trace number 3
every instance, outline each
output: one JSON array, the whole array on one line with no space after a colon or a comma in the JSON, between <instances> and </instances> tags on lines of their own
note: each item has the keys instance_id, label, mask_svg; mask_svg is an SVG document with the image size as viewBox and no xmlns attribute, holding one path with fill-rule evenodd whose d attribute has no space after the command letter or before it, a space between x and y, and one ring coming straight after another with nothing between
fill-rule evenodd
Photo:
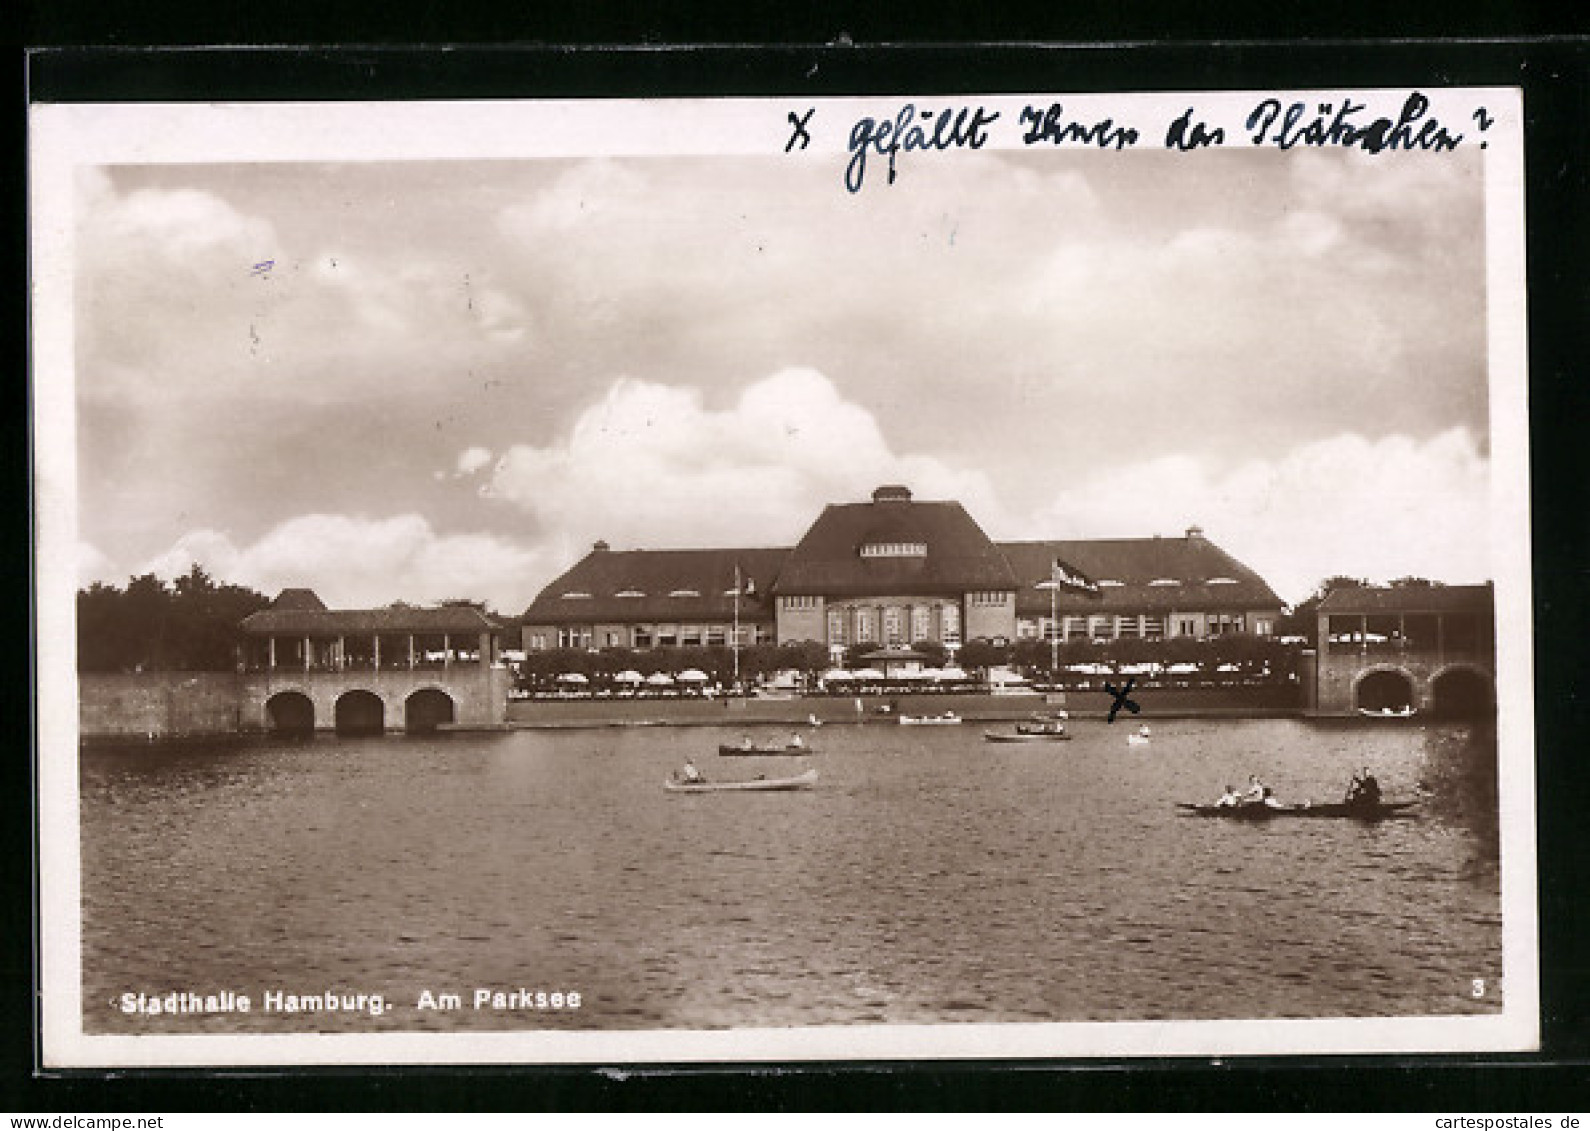
<instances>
[{"instance_id":1,"label":"number 3","mask_svg":"<svg viewBox=\"0 0 1590 1131\"><path fill-rule=\"evenodd\" d=\"M1471 995L1475 998L1480 998L1484 996L1485 992L1485 984L1484 979L1477 978L1472 980L1471 987Z\"/></svg>"}]
</instances>

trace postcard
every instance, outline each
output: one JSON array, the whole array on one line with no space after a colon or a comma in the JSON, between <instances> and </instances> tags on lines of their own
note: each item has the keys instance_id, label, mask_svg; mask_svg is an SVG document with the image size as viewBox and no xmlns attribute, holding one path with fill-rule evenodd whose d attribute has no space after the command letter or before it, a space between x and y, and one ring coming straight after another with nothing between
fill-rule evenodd
<instances>
[{"instance_id":1,"label":"postcard","mask_svg":"<svg viewBox=\"0 0 1590 1131\"><path fill-rule=\"evenodd\" d=\"M1521 94L1501 87L686 99L34 104L30 149L43 1065L53 1068L404 1064L634 1064L1071 1059L1521 1051L1539 1047Z\"/></svg>"}]
</instances>

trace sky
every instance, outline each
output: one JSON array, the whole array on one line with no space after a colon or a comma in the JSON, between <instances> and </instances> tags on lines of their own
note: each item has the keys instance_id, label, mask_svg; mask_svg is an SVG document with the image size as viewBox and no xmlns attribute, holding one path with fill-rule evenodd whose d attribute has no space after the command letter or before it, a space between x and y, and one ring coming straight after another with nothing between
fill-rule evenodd
<instances>
[{"instance_id":1,"label":"sky","mask_svg":"<svg viewBox=\"0 0 1590 1131\"><path fill-rule=\"evenodd\" d=\"M267 592L308 585L335 607L474 598L512 615L601 538L617 547L792 546L826 503L864 501L879 483L906 483L919 499L958 499L993 539L1172 536L1195 524L1296 603L1329 574L1474 582L1491 577L1483 196L1478 152L1385 154L1236 149L1195 153L965 152L847 194L833 164L792 165L774 156L566 158L524 161L125 165L88 167L76 179L75 338L79 583L184 573L196 561L218 578Z\"/></svg>"}]
</instances>

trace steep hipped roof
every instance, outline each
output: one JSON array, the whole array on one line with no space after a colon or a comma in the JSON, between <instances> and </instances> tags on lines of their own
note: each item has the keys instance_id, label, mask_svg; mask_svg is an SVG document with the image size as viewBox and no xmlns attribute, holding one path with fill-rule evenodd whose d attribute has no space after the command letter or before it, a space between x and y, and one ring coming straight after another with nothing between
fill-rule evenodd
<instances>
[{"instance_id":1,"label":"steep hipped roof","mask_svg":"<svg viewBox=\"0 0 1590 1131\"><path fill-rule=\"evenodd\" d=\"M789 556L773 588L778 595L862 596L867 595L957 595L976 590L1010 590L1016 581L1003 555L958 502L914 502L902 488L884 488L869 503L828 505ZM926 544L926 555L862 556L864 544Z\"/></svg>"},{"instance_id":2,"label":"steep hipped roof","mask_svg":"<svg viewBox=\"0 0 1590 1131\"><path fill-rule=\"evenodd\" d=\"M241 622L242 631L251 635L325 636L380 634L475 634L501 632L501 627L475 608L466 606L427 608L397 606L377 609L351 610L333 610L305 608L269 608L252 614Z\"/></svg>"},{"instance_id":3,"label":"steep hipped roof","mask_svg":"<svg viewBox=\"0 0 1590 1131\"><path fill-rule=\"evenodd\" d=\"M1321 614L1382 614L1456 612L1489 612L1493 603L1493 593L1491 584L1478 585L1338 588L1328 594L1317 608Z\"/></svg>"},{"instance_id":4,"label":"steep hipped roof","mask_svg":"<svg viewBox=\"0 0 1590 1131\"><path fill-rule=\"evenodd\" d=\"M271 603L268 608L282 610L325 610L326 606L311 588L284 588Z\"/></svg>"},{"instance_id":5,"label":"steep hipped roof","mask_svg":"<svg viewBox=\"0 0 1590 1131\"><path fill-rule=\"evenodd\" d=\"M1109 539L1003 543L999 544L1019 580L1016 603L1017 615L1041 616L1049 613L1051 568L1056 559L1081 572L1095 583L1101 583L1098 597L1060 588L1057 604L1062 615L1183 609L1188 612L1280 608L1282 603L1259 575L1198 533L1191 531L1186 538Z\"/></svg>"},{"instance_id":6,"label":"steep hipped roof","mask_svg":"<svg viewBox=\"0 0 1590 1131\"><path fill-rule=\"evenodd\" d=\"M790 553L788 548L614 551L601 545L541 591L522 618L526 625L641 621L667 623L729 622L734 615L736 567L740 572L742 594L739 604L739 617L744 622L770 621L774 615L770 594L774 579Z\"/></svg>"}]
</instances>

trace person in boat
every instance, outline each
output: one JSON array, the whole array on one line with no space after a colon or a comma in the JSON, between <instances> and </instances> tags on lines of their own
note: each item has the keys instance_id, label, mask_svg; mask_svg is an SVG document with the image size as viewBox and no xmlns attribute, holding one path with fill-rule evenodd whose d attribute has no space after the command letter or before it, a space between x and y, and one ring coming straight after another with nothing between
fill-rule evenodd
<instances>
[{"instance_id":1,"label":"person in boat","mask_svg":"<svg viewBox=\"0 0 1590 1131\"><path fill-rule=\"evenodd\" d=\"M705 778L694 764L693 760L687 759L683 767L678 773L678 779L682 782L688 784L696 784L705 782Z\"/></svg>"},{"instance_id":2,"label":"person in boat","mask_svg":"<svg viewBox=\"0 0 1590 1131\"><path fill-rule=\"evenodd\" d=\"M804 743L800 733L793 733L789 745L791 748L798 749L804 748Z\"/></svg>"},{"instance_id":3,"label":"person in boat","mask_svg":"<svg viewBox=\"0 0 1590 1131\"><path fill-rule=\"evenodd\" d=\"M1377 780L1367 766L1353 776L1345 797L1346 804L1370 806L1378 805L1381 800L1381 790Z\"/></svg>"},{"instance_id":4,"label":"person in boat","mask_svg":"<svg viewBox=\"0 0 1590 1131\"><path fill-rule=\"evenodd\" d=\"M1242 804L1242 796L1234 786L1227 785L1220 799L1215 803L1217 807L1236 807Z\"/></svg>"},{"instance_id":5,"label":"person in boat","mask_svg":"<svg viewBox=\"0 0 1590 1131\"><path fill-rule=\"evenodd\" d=\"M1146 723L1139 727L1138 735L1141 737L1146 738L1150 737L1151 732L1149 727Z\"/></svg>"},{"instance_id":6,"label":"person in boat","mask_svg":"<svg viewBox=\"0 0 1590 1131\"><path fill-rule=\"evenodd\" d=\"M753 741L749 735L745 735L742 737L741 748L743 750L749 750L753 749Z\"/></svg>"},{"instance_id":7,"label":"person in boat","mask_svg":"<svg viewBox=\"0 0 1590 1131\"><path fill-rule=\"evenodd\" d=\"M1272 787L1265 786L1263 789L1263 796L1262 803L1266 806L1272 808L1285 808L1275 796Z\"/></svg>"},{"instance_id":8,"label":"person in boat","mask_svg":"<svg viewBox=\"0 0 1590 1131\"><path fill-rule=\"evenodd\" d=\"M1254 775L1250 775L1248 785L1243 797L1244 801L1250 803L1263 803L1270 790Z\"/></svg>"}]
</instances>

